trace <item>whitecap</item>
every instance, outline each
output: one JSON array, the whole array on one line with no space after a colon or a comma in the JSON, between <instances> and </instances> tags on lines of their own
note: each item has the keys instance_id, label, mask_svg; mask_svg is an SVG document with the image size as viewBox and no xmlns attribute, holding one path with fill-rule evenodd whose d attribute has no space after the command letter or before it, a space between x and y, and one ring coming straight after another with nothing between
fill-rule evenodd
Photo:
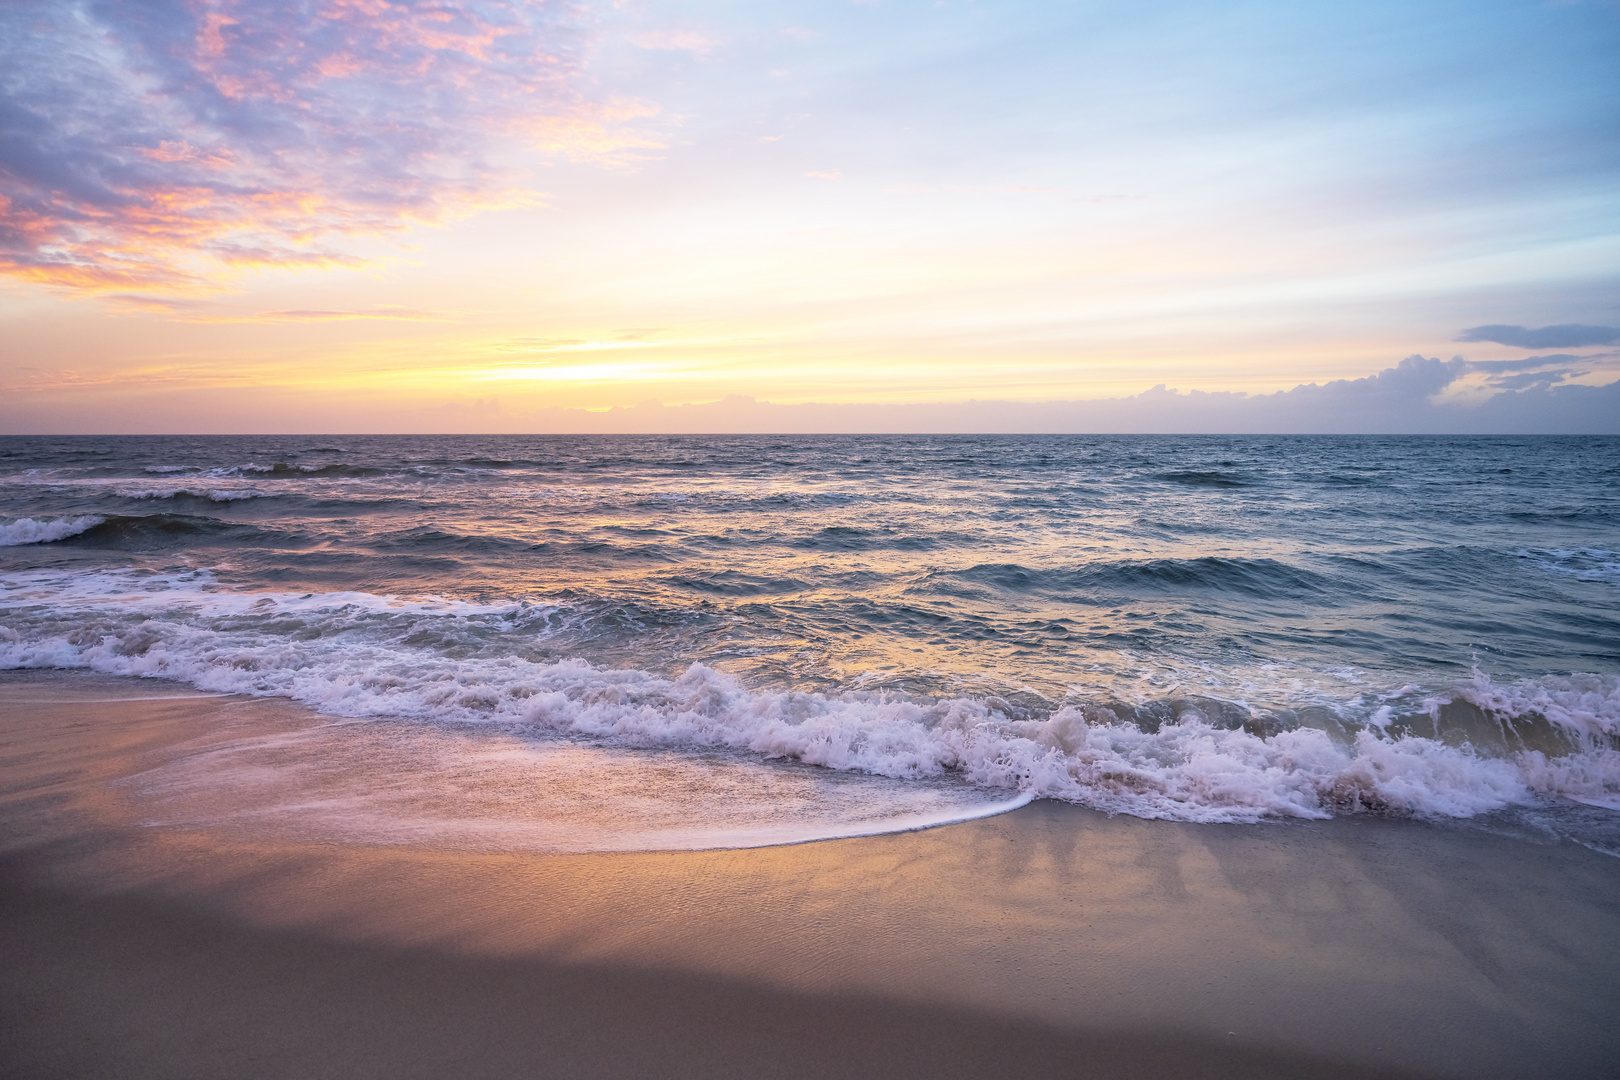
<instances>
[{"instance_id":1,"label":"whitecap","mask_svg":"<svg viewBox=\"0 0 1620 1080\"><path fill-rule=\"evenodd\" d=\"M69 519L38 520L31 518L20 518L8 524L0 524L0 547L17 546L58 541L84 532L104 522L103 516L87 515Z\"/></svg>"}]
</instances>

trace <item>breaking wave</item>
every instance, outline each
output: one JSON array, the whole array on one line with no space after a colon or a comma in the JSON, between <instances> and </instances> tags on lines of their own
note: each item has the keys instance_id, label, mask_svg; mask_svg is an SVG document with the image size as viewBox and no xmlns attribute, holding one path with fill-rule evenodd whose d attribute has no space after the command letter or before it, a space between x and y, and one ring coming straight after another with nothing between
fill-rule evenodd
<instances>
[{"instance_id":1,"label":"breaking wave","mask_svg":"<svg viewBox=\"0 0 1620 1080\"><path fill-rule=\"evenodd\" d=\"M49 520L37 520L25 517L8 524L0 524L0 547L17 546L53 542L83 533L102 524L105 520L102 516L87 515L78 517Z\"/></svg>"},{"instance_id":2,"label":"breaking wave","mask_svg":"<svg viewBox=\"0 0 1620 1080\"><path fill-rule=\"evenodd\" d=\"M1128 703L1081 695L1041 713L1015 716L976 697L926 698L891 692L816 692L750 687L702 663L664 673L526 656L523 649L557 626L561 605L401 599L362 592L297 594L224 591L204 572L166 575L116 571L71 576L33 570L0 577L0 667L88 668L105 673L178 679L205 690L291 698L335 717L402 719L438 725L490 725L522 735L580 737L618 746L683 751L723 750L899 779L955 778L981 788L1070 801L1112 813L1200 822L1250 822L1270 817L1322 818L1347 812L1462 818L1556 797L1603 804L1620 798L1620 677L1600 675L1543 676L1499 685L1480 672L1450 688L1401 686L1294 713L1264 712L1233 701L1187 698Z\"/></svg>"}]
</instances>

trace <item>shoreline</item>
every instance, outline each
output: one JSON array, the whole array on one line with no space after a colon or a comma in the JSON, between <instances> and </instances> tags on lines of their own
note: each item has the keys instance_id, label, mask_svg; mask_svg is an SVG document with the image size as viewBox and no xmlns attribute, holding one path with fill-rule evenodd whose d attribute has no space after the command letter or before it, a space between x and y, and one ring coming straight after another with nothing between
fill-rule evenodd
<instances>
[{"instance_id":1,"label":"shoreline","mask_svg":"<svg viewBox=\"0 0 1620 1080\"><path fill-rule=\"evenodd\" d=\"M313 714L286 701L176 693L174 685L56 671L0 673L0 1011L8 1076L245 1076L964 1076L968 1075L1603 1077L1620 1050L1610 1019L1620 1002L1620 860L1570 844L1537 844L1475 830L1369 818L1253 825L1194 825L1116 817L1053 802L933 829L754 849L547 856L239 840L204 830L146 828L122 777L223 738L314 723Z\"/></svg>"}]
</instances>

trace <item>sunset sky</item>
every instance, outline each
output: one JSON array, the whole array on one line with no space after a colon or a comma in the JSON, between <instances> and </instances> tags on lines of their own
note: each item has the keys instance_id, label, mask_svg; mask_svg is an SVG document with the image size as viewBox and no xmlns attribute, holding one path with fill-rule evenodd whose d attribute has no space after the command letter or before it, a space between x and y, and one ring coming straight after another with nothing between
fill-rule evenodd
<instances>
[{"instance_id":1,"label":"sunset sky","mask_svg":"<svg viewBox=\"0 0 1620 1080\"><path fill-rule=\"evenodd\" d=\"M959 402L1046 403L1131 398L1156 388L1270 395L1305 384L1428 371L1413 400L1488 431L1523 405L1555 427L1561 409L1588 409L1620 375L1620 8L1614 2L961 2L954 0L537 3L526 0L8 0L0 25L0 432L504 430L679 427L684 405L710 429L765 425L759 404L849 406L874 431L911 414L972 426Z\"/></svg>"}]
</instances>

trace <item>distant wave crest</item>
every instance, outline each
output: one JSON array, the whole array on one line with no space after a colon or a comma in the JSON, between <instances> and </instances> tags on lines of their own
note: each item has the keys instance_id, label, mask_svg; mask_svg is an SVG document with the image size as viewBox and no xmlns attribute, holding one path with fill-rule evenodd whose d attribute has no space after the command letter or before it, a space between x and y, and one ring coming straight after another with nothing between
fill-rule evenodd
<instances>
[{"instance_id":1,"label":"distant wave crest","mask_svg":"<svg viewBox=\"0 0 1620 1080\"><path fill-rule=\"evenodd\" d=\"M119 497L138 500L177 500L192 499L216 502L228 502L275 497L273 493L251 488L215 488L159 487L155 488L130 488L117 491Z\"/></svg>"}]
</instances>

